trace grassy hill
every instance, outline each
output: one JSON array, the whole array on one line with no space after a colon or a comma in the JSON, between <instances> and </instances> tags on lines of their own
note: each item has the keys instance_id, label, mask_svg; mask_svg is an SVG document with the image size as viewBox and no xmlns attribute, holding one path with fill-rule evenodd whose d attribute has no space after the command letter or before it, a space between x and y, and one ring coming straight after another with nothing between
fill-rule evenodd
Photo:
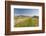
<instances>
[{"instance_id":1,"label":"grassy hill","mask_svg":"<svg viewBox=\"0 0 46 36\"><path fill-rule=\"evenodd\" d=\"M39 23L38 19L40 18L36 18L39 16L32 17L34 18L27 16L14 16L14 25L15 23L14 27L33 27L38 26L38 21Z\"/></svg>"}]
</instances>

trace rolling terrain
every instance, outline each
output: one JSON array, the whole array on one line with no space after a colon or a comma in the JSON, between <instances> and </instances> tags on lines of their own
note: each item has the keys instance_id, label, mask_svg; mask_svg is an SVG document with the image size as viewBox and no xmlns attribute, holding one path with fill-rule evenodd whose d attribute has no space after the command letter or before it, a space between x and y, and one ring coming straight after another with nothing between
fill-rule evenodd
<instances>
[{"instance_id":1,"label":"rolling terrain","mask_svg":"<svg viewBox=\"0 0 46 36\"><path fill-rule=\"evenodd\" d=\"M38 24L39 20L37 19L39 19L38 16L28 17L30 16L14 16L14 27L33 27L38 26Z\"/></svg>"}]
</instances>

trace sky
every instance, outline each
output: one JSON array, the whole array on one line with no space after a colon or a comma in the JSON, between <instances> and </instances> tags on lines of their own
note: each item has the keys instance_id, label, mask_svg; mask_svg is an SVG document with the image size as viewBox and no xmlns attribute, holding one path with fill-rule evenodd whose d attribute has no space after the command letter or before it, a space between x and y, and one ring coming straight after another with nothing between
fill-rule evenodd
<instances>
[{"instance_id":1,"label":"sky","mask_svg":"<svg viewBox=\"0 0 46 36\"><path fill-rule=\"evenodd\" d=\"M14 16L24 15L25 16L36 16L34 15L39 16L39 10L37 9L30 9L18 8L14 8Z\"/></svg>"}]
</instances>

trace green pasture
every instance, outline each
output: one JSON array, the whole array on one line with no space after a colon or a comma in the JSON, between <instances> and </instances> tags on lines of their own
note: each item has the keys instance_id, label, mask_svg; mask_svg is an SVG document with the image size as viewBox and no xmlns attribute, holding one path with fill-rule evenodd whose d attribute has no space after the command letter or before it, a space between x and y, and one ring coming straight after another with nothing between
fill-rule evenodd
<instances>
[{"instance_id":1,"label":"green pasture","mask_svg":"<svg viewBox=\"0 0 46 36\"><path fill-rule=\"evenodd\" d=\"M27 17L20 18L16 17L18 18L14 18L14 27L33 27L38 26L38 22L39 22L37 18L33 18L29 17L31 18ZM19 22L18 24L16 21L17 19ZM20 22L21 18L23 21Z\"/></svg>"}]
</instances>

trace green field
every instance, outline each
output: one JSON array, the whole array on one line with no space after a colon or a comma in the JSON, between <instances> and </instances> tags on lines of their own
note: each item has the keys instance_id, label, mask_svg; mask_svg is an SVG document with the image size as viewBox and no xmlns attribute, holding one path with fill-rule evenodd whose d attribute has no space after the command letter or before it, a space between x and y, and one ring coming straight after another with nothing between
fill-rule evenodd
<instances>
[{"instance_id":1,"label":"green field","mask_svg":"<svg viewBox=\"0 0 46 36\"><path fill-rule=\"evenodd\" d=\"M38 21L39 23L38 18L36 18L32 17L34 18L30 17L15 17L14 15L14 27L33 27L38 26Z\"/></svg>"}]
</instances>

